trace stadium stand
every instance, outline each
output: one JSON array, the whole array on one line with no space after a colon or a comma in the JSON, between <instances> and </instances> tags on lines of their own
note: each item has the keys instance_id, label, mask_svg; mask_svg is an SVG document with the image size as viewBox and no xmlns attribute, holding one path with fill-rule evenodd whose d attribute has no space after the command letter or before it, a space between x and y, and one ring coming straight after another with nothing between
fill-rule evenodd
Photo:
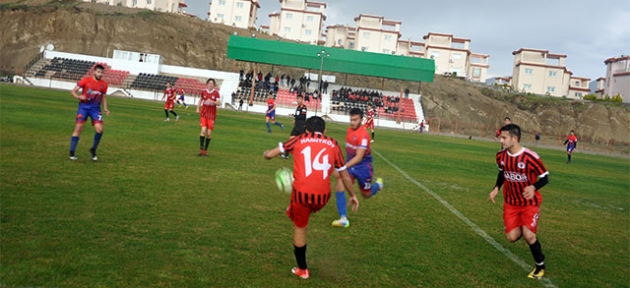
<instances>
[{"instance_id":1,"label":"stadium stand","mask_svg":"<svg viewBox=\"0 0 630 288\"><path fill-rule=\"evenodd\" d=\"M178 89L182 88L183 89L184 89L186 95L200 95L202 90L206 88L207 86L206 84L199 81L199 80L188 78L183 77L179 77L177 81L175 83L175 87Z\"/></svg>"},{"instance_id":2,"label":"stadium stand","mask_svg":"<svg viewBox=\"0 0 630 288\"><path fill-rule=\"evenodd\" d=\"M78 80L89 71L91 67L95 66L95 62L91 61L78 60L72 59L54 57L49 64L47 64L34 75L37 77L44 77L49 71L54 73L50 76L57 78L73 80Z\"/></svg>"},{"instance_id":3,"label":"stadium stand","mask_svg":"<svg viewBox=\"0 0 630 288\"><path fill-rule=\"evenodd\" d=\"M110 86L121 86L124 80L128 77L129 73L128 71L117 70L113 69L105 63L95 63L90 69L84 76L88 77L93 75L94 67L99 64L105 67L103 78Z\"/></svg>"},{"instance_id":4,"label":"stadium stand","mask_svg":"<svg viewBox=\"0 0 630 288\"><path fill-rule=\"evenodd\" d=\"M140 73L138 76L130 86L130 88L140 89L147 90L164 90L167 82L176 83L179 77L159 75L152 74Z\"/></svg>"}]
</instances>

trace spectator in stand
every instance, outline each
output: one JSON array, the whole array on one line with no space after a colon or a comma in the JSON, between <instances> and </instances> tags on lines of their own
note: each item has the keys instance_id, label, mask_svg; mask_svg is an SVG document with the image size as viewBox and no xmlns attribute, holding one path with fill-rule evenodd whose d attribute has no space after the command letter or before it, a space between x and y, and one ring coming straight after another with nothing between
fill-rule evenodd
<instances>
[{"instance_id":1,"label":"spectator in stand","mask_svg":"<svg viewBox=\"0 0 630 288\"><path fill-rule=\"evenodd\" d=\"M239 81L243 81L244 79L244 71L242 68L239 72Z\"/></svg>"},{"instance_id":2,"label":"spectator in stand","mask_svg":"<svg viewBox=\"0 0 630 288\"><path fill-rule=\"evenodd\" d=\"M242 110L242 108L244 101L242 97L241 97L239 101L239 106L238 110Z\"/></svg>"}]
</instances>

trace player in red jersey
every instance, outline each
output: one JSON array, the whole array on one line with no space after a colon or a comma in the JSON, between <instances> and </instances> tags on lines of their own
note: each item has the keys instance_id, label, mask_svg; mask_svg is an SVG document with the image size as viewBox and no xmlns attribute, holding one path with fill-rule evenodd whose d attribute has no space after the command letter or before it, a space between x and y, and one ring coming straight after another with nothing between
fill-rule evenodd
<instances>
[{"instance_id":1,"label":"player in red jersey","mask_svg":"<svg viewBox=\"0 0 630 288\"><path fill-rule=\"evenodd\" d=\"M211 135L214 128L217 112L217 108L220 104L220 95L216 87L216 83L214 79L211 78L206 81L207 88L203 90L196 109L196 113L200 115L200 123L201 127L200 138L200 149L199 156L207 156L207 152L211 139Z\"/></svg>"},{"instance_id":2,"label":"player in red jersey","mask_svg":"<svg viewBox=\"0 0 630 288\"><path fill-rule=\"evenodd\" d=\"M173 111L174 106L176 98L176 91L174 87L171 87L171 83L167 81L166 86L166 88L163 95L162 100L166 99L164 110L166 117L165 122L169 122L170 120L169 116L169 112L175 116L176 116L175 121L176 123L179 119L179 117L176 112Z\"/></svg>"},{"instance_id":3,"label":"player in red jersey","mask_svg":"<svg viewBox=\"0 0 630 288\"><path fill-rule=\"evenodd\" d=\"M375 135L374 130L374 126L375 112L371 105L368 104L366 114L366 119L365 126L366 130L368 127L371 131L371 133L372 139L371 137L371 142L374 142Z\"/></svg>"},{"instance_id":4,"label":"player in red jersey","mask_svg":"<svg viewBox=\"0 0 630 288\"><path fill-rule=\"evenodd\" d=\"M499 138L501 134L501 128L499 128L496 133L495 136L495 141L499 140ZM503 126L510 124L511 124L511 119L509 117L505 117L504 120L504 124ZM503 145L501 148L502 149L504 149Z\"/></svg>"},{"instance_id":5,"label":"player in red jersey","mask_svg":"<svg viewBox=\"0 0 630 288\"><path fill-rule=\"evenodd\" d=\"M266 112L266 125L268 133L272 133L271 128L269 123L270 119L272 123L276 125L281 127L282 130L284 130L284 126L280 123L275 121L276 106L275 101L273 97L273 92L270 92L267 101L268 109Z\"/></svg>"},{"instance_id":6,"label":"player in red jersey","mask_svg":"<svg viewBox=\"0 0 630 288\"><path fill-rule=\"evenodd\" d=\"M305 279L310 277L306 262L306 232L310 215L322 209L328 202L331 192L330 178L334 171L338 172L348 192L353 211L357 211L359 202L354 192L350 178L346 169L341 149L336 140L324 135L325 129L325 121L320 117L314 116L306 120L306 132L288 140L271 150L265 151L263 156L267 159L271 159L282 154L289 153L294 155L294 180L290 203L286 211L287 215L294 222L294 253L298 266L292 269L292 273Z\"/></svg>"},{"instance_id":7,"label":"player in red jersey","mask_svg":"<svg viewBox=\"0 0 630 288\"><path fill-rule=\"evenodd\" d=\"M539 280L545 274L545 263L541 245L536 236L542 197L539 190L549 182L548 172L539 156L534 152L520 145L521 132L520 127L514 124L508 124L500 129L500 141L504 148L496 154L496 161L499 171L494 189L490 193L489 198L494 203L500 187L505 184L503 189L504 207L503 217L506 236L509 242L514 242L524 237L530 249L536 264L534 269L527 277Z\"/></svg>"},{"instance_id":8,"label":"player in red jersey","mask_svg":"<svg viewBox=\"0 0 630 288\"><path fill-rule=\"evenodd\" d=\"M575 134L574 130L571 130L569 135L568 135L566 140L563 145L567 145L567 155L568 159L567 163L570 164L571 164L572 153L575 149L577 146L577 138Z\"/></svg>"},{"instance_id":9,"label":"player in red jersey","mask_svg":"<svg viewBox=\"0 0 630 288\"><path fill-rule=\"evenodd\" d=\"M189 108L185 101L185 93L184 89L180 87L179 89L176 89L177 93L177 101L176 101L179 105L178 107L184 106L185 110L189 110L187 109Z\"/></svg>"},{"instance_id":10,"label":"player in red jersey","mask_svg":"<svg viewBox=\"0 0 630 288\"><path fill-rule=\"evenodd\" d=\"M103 110L108 116L110 112L107 105L106 96L108 85L102 78L104 71L104 67L99 64L94 67L94 73L92 77L86 77L80 80L75 88L71 92L72 96L80 101L79 102L74 131L72 134L70 148L70 160L76 160L75 151L87 117L91 118L92 124L95 128L95 132L93 145L90 151L93 161L97 161L96 151L103 133L103 123L101 111L101 104L102 102ZM81 95L77 94L79 90L82 90Z\"/></svg>"},{"instance_id":11,"label":"player in red jersey","mask_svg":"<svg viewBox=\"0 0 630 288\"><path fill-rule=\"evenodd\" d=\"M383 179L377 178L373 183L373 165L372 167L373 158L371 154L370 142L370 138L366 128L362 123L363 119L363 111L357 107L350 110L350 126L347 131L345 143L346 151L346 166L353 182L357 179L362 196L367 199L375 195L384 188ZM348 228L350 224L346 212L346 199L344 193L344 185L338 180L335 187L337 209L341 219L332 221L332 226Z\"/></svg>"}]
</instances>

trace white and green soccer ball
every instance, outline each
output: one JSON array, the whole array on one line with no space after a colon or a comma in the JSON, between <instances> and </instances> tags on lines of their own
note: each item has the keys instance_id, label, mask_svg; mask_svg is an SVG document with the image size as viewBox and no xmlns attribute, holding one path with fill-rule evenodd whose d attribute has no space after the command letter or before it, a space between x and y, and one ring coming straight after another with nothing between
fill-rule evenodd
<instances>
[{"instance_id":1,"label":"white and green soccer ball","mask_svg":"<svg viewBox=\"0 0 630 288\"><path fill-rule=\"evenodd\" d=\"M293 180L294 180L292 171L289 168L283 167L279 169L278 169L275 174L275 179L277 186L279 190L286 193L290 193L292 192L292 188Z\"/></svg>"}]
</instances>

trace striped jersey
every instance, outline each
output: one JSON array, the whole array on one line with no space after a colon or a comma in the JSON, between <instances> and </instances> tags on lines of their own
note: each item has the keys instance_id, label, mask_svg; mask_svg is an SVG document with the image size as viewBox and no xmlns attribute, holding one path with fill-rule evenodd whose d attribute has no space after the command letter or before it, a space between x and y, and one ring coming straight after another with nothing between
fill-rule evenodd
<instances>
[{"instance_id":1,"label":"striped jersey","mask_svg":"<svg viewBox=\"0 0 630 288\"><path fill-rule=\"evenodd\" d=\"M217 89L212 89L211 91L204 89L201 94L202 104L201 112L200 113L200 117L214 120L216 119L217 107L215 103L209 101L219 101L220 95Z\"/></svg>"},{"instance_id":2,"label":"striped jersey","mask_svg":"<svg viewBox=\"0 0 630 288\"><path fill-rule=\"evenodd\" d=\"M549 174L537 153L528 149L523 147L522 150L515 154L510 154L507 148L496 153L496 162L500 171L504 174L505 182L504 180L503 191L504 202L511 205L520 206L539 206L542 201L542 196L539 191L535 191L535 195L532 199L528 200L524 198L523 193L526 186L532 185L537 182L538 178Z\"/></svg>"}]
</instances>

